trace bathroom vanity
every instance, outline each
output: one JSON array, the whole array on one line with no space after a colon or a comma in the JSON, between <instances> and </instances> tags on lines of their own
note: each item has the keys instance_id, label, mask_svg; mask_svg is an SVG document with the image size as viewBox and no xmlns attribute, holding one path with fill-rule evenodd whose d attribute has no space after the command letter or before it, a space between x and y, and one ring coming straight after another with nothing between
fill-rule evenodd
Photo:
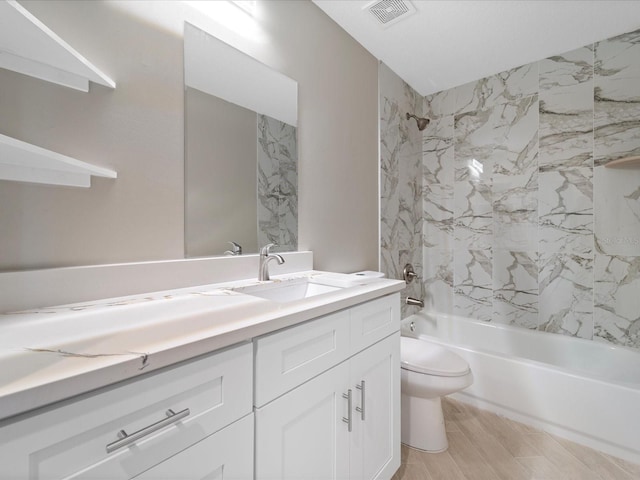
<instances>
[{"instance_id":1,"label":"bathroom vanity","mask_svg":"<svg viewBox=\"0 0 640 480\"><path fill-rule=\"evenodd\" d=\"M0 365L4 364L0 397L0 478L69 479L189 478L280 479L320 478L389 479L400 465L399 371L400 281L381 279L340 289L315 283L318 271L279 277L273 282L244 281L175 290L0 316L0 329L16 341L13 349L3 335ZM28 338L30 328L34 338L67 331L66 340L51 341L50 348L18 344ZM301 286L320 285L314 294L292 293ZM287 298L272 299L274 288Z\"/></svg>"}]
</instances>

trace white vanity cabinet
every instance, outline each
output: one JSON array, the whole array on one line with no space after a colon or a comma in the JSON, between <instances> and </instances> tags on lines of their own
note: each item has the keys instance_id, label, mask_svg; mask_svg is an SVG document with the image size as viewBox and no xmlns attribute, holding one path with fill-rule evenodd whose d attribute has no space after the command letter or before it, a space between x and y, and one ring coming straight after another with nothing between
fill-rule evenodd
<instances>
[{"instance_id":1,"label":"white vanity cabinet","mask_svg":"<svg viewBox=\"0 0 640 480\"><path fill-rule=\"evenodd\" d=\"M99 479L162 478L167 479L234 478L251 479L253 475L253 436L252 389L253 365L252 344L245 343L124 382L0 423L0 479ZM176 477L169 472L181 472Z\"/></svg>"},{"instance_id":2,"label":"white vanity cabinet","mask_svg":"<svg viewBox=\"0 0 640 480\"><path fill-rule=\"evenodd\" d=\"M400 465L400 301L397 293L369 301L155 371L0 421L0 480L125 479L164 480L215 479L242 480L288 480L320 479L389 480ZM56 357L54 352L42 352L54 362L71 359ZM90 372L108 379L105 369ZM139 361L121 367L139 368Z\"/></svg>"},{"instance_id":3,"label":"white vanity cabinet","mask_svg":"<svg viewBox=\"0 0 640 480\"><path fill-rule=\"evenodd\" d=\"M256 480L351 479L390 479L400 465L400 418L399 297L394 294L257 339L255 343L256 375L255 379L256 397Z\"/></svg>"}]
</instances>

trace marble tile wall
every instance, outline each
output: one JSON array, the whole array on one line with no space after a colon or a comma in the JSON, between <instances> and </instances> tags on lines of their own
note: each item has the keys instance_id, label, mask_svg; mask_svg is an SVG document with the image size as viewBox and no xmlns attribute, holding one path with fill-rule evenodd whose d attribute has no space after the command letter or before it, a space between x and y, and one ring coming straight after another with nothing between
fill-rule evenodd
<instances>
[{"instance_id":1,"label":"marble tile wall","mask_svg":"<svg viewBox=\"0 0 640 480\"><path fill-rule=\"evenodd\" d=\"M271 251L296 251L298 242L297 238L298 226L298 191L297 142L296 127L290 125L265 115L258 114L258 152L257 156L258 172L258 203L257 207L258 215L258 246L273 243L277 245Z\"/></svg>"},{"instance_id":2,"label":"marble tile wall","mask_svg":"<svg viewBox=\"0 0 640 480\"><path fill-rule=\"evenodd\" d=\"M640 30L503 72L424 98L423 113L432 120L422 136L422 221L415 222L422 227L421 285L428 308L492 322L640 348L640 169L622 170L603 168L608 161L630 155L640 155ZM391 189L396 198L415 193L394 169L418 170L411 162L391 165L401 137L392 127L394 102L382 95L383 138L381 174L383 179L382 256L391 272L396 266L400 243L387 240L398 230L398 199L392 206ZM415 235L408 226L402 225L407 238Z\"/></svg>"},{"instance_id":3,"label":"marble tile wall","mask_svg":"<svg viewBox=\"0 0 640 480\"><path fill-rule=\"evenodd\" d=\"M380 149L380 197L381 220L380 226L381 244L380 269L390 278L402 278L402 272L405 264L411 263L419 277L422 277L422 171L422 133L418 129L414 119L406 120L406 112L422 117L423 98L412 88L385 65L381 63L379 67L380 117L381 140ZM423 298L422 282L413 281L402 293L403 300L406 296ZM417 307L410 307L402 304L403 317L415 311Z\"/></svg>"}]
</instances>

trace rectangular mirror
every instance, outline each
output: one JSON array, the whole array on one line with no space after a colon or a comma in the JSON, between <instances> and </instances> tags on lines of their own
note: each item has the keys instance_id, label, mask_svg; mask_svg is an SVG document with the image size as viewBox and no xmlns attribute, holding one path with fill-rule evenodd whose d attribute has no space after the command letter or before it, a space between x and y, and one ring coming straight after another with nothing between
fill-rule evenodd
<instances>
[{"instance_id":1,"label":"rectangular mirror","mask_svg":"<svg viewBox=\"0 0 640 480\"><path fill-rule=\"evenodd\" d=\"M235 252L230 241L241 245L243 254L257 253L260 247L268 243L278 244L272 251L297 251L298 217L297 128L297 82L276 71L192 25L185 22L184 49L185 96L185 246L187 257L224 255Z\"/></svg>"}]
</instances>

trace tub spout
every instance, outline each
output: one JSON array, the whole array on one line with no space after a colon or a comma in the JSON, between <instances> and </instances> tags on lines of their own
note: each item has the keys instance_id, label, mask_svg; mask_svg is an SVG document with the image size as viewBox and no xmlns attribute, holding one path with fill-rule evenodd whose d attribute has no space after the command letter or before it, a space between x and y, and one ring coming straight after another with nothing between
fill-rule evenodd
<instances>
[{"instance_id":1,"label":"tub spout","mask_svg":"<svg viewBox=\"0 0 640 480\"><path fill-rule=\"evenodd\" d=\"M406 305L419 306L420 308L424 308L424 301L422 300L411 297L407 297L405 300Z\"/></svg>"}]
</instances>

